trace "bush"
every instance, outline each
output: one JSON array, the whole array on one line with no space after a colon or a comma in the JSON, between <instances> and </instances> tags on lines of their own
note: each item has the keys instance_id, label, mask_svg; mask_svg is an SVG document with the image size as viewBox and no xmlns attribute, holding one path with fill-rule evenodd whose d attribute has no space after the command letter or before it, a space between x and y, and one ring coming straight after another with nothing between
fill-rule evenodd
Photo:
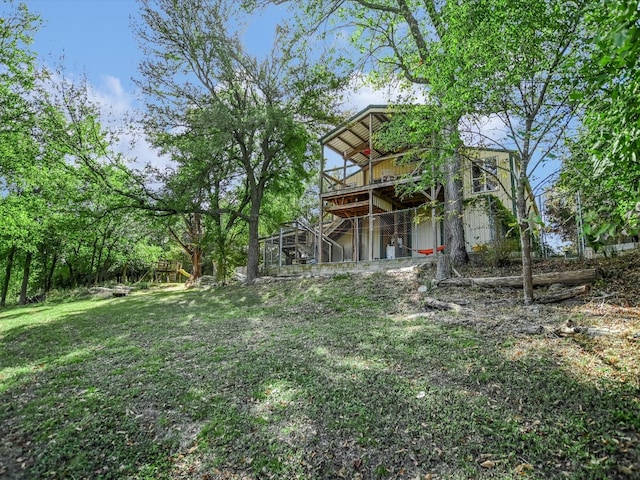
<instances>
[{"instance_id":1,"label":"bush","mask_svg":"<svg viewBox=\"0 0 640 480\"><path fill-rule=\"evenodd\" d=\"M487 262L494 267L505 267L510 265L512 260L512 253L519 251L519 243L518 239L510 238L498 238L490 243L489 247L486 253Z\"/></svg>"}]
</instances>

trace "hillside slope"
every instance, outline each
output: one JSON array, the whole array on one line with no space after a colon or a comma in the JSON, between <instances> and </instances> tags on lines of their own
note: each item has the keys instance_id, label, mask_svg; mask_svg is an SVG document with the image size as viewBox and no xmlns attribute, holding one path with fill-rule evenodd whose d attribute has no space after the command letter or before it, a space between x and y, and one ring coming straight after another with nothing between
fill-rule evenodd
<instances>
[{"instance_id":1,"label":"hillside slope","mask_svg":"<svg viewBox=\"0 0 640 480\"><path fill-rule=\"evenodd\" d=\"M517 289L446 288L417 293L431 272L402 271L364 276L344 275L320 279L263 280L259 285L185 290L137 292L129 297L44 304L0 311L0 479L83 478L250 479L421 478L438 479L541 478L637 478L640 472L640 357L639 350L640 312L614 296L599 298L632 274L607 277L586 297L567 303L522 308ZM459 313L425 307L425 296L463 306ZM587 328L565 334L567 325Z\"/></svg>"}]
</instances>

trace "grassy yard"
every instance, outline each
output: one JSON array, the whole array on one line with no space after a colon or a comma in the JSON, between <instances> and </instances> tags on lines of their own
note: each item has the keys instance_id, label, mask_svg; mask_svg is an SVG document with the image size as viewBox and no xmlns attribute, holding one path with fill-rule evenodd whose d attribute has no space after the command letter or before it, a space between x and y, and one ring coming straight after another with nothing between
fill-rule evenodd
<instances>
[{"instance_id":1,"label":"grassy yard","mask_svg":"<svg viewBox=\"0 0 640 480\"><path fill-rule=\"evenodd\" d=\"M137 478L260 479L406 478L411 479L559 478L590 479L640 478L640 410L638 369L640 340L624 336L614 341L595 338L522 335L498 328L521 314L518 310L498 311L491 304L471 319L455 313L436 312L422 316L410 315L421 310L414 283L379 275L361 277L345 275L325 280L306 279L251 286L233 286L210 290L143 291L124 298L63 301L0 310L0 478L24 479ZM589 315L559 306L538 313L561 322L574 317L585 322ZM637 308L624 321L640 329Z\"/></svg>"}]
</instances>

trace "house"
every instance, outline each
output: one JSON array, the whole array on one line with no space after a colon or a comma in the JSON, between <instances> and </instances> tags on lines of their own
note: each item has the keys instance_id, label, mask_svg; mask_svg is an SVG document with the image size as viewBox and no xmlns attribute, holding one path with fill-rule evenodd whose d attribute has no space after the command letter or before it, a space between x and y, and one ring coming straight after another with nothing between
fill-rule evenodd
<instances>
[{"instance_id":1,"label":"house","mask_svg":"<svg viewBox=\"0 0 640 480\"><path fill-rule=\"evenodd\" d=\"M417 156L413 157L406 151L385 151L375 144L374 134L391 119L392 111L386 105L374 105L366 108L321 138L323 159L321 163L319 205L322 221L316 226L295 223L281 230L280 234L264 240L265 264L325 263L393 260L402 258L423 259L432 252L444 248L442 209L444 194L442 185L431 185L417 191L412 187L421 179L424 166ZM461 151L464 206L463 220L468 252L485 251L492 244L508 235L515 216L515 181L519 160L515 152L506 150L466 148Z\"/></svg>"}]
</instances>

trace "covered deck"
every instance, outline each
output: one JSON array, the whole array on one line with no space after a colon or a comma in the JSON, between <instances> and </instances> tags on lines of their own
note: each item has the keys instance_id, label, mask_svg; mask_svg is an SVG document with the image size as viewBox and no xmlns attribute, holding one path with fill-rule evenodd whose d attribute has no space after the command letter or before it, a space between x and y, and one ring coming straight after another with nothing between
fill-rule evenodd
<instances>
[{"instance_id":1,"label":"covered deck","mask_svg":"<svg viewBox=\"0 0 640 480\"><path fill-rule=\"evenodd\" d=\"M405 252L395 252L402 256L411 256L406 248L417 242L411 226L406 224L406 217L399 215L379 216L417 208L429 203L433 205L443 202L443 188L438 184L424 190L415 189L415 185L421 180L423 164L417 155L404 151L400 152L385 150L374 142L375 133L391 120L393 113L387 105L373 105L355 115L342 125L330 132L321 139L324 155L320 178L320 209L322 215L318 233L321 238L330 237L331 241L342 245L343 250L353 252L344 257L349 260L362 261L388 258L383 246L404 241ZM430 212L434 222L430 240L421 239L422 248L434 248L438 236L435 222L436 206ZM316 263L332 262L337 260L320 252Z\"/></svg>"}]
</instances>

